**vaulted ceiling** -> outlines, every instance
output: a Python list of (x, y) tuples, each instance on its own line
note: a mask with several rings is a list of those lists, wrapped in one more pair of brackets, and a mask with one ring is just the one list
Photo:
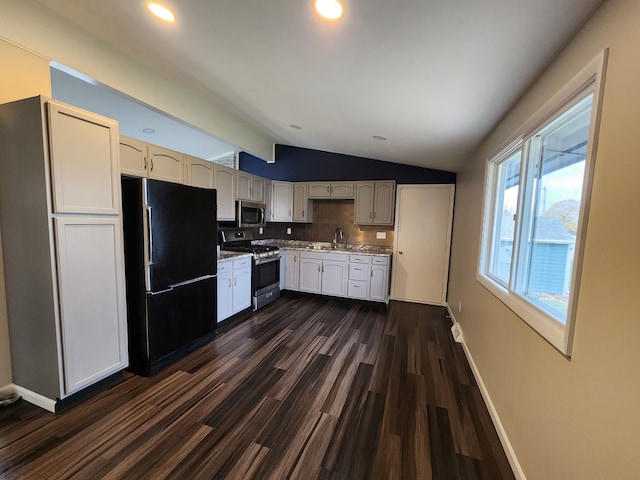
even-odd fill
[(472, 151), (582, 25), (603, 0), (344, 0), (345, 15), (340, 21), (330, 23), (314, 14), (312, 0), (239, 1), (235, 0), (168, 0), (163, 2), (174, 10), (177, 20), (173, 26), (166, 26), (149, 17), (143, 0), (79, 1), (75, 0), (37, 0), (41, 4), (120, 51), (152, 69), (198, 91), (205, 91), (221, 100), (278, 143), (451, 171), (459, 170)]

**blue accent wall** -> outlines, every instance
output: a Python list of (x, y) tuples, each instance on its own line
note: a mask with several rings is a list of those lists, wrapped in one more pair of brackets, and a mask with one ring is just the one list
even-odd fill
[(245, 152), (241, 152), (239, 158), (239, 169), (271, 180), (292, 181), (346, 181), (369, 180), (395, 180), (399, 184), (456, 184), (456, 174), (452, 172), (418, 167), (353, 156), (283, 145), (276, 145), (275, 154), (275, 163), (268, 163)]

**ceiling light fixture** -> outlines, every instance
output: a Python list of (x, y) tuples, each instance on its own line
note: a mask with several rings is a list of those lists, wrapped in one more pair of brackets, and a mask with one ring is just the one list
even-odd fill
[(343, 12), (343, 8), (341, 3), (337, 0), (315, 0), (315, 7), (317, 12), (323, 17), (331, 20), (335, 20), (341, 17)]
[(147, 5), (149, 9), (154, 15), (163, 20), (167, 22), (174, 23), (175, 19), (173, 12), (166, 7), (157, 3), (148, 3)]
[(141, 131), (145, 132), (143, 133), (152, 134), (156, 132), (156, 130), (152, 128), (145, 128)]

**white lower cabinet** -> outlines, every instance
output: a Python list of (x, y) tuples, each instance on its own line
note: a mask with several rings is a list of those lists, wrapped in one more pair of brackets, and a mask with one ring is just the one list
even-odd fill
[(289, 290), (343, 297), (380, 302), (387, 302), (389, 298), (389, 281), (390, 255), (337, 253), (320, 251), (287, 249), (282, 248), (281, 253), (282, 258), (281, 269), (281, 288)]
[(341, 254), (319, 252), (300, 252), (299, 290), (312, 293), (319, 293), (336, 296), (343, 296), (346, 294), (347, 264), (347, 258)]
[(390, 256), (372, 256), (369, 291), (369, 300), (387, 302), (389, 295), (389, 286)]
[(351, 298), (364, 299), (368, 299), (369, 287), (369, 277), (370, 273), (369, 256), (360, 256), (356, 257), (366, 260), (358, 262), (350, 260), (348, 267), (349, 276), (348, 277), (348, 281), (347, 296)]
[(317, 293), (321, 293), (322, 277), (322, 260), (319, 258), (305, 256), (304, 252), (300, 255), (299, 280), (299, 290), (304, 292)]
[(389, 272), (390, 256), (386, 255), (360, 255), (350, 255), (349, 262), (349, 276), (348, 291), (347, 295), (351, 298), (356, 298), (384, 302), (388, 301), (389, 291)]
[(121, 370), (127, 366), (127, 347), (125, 291), (121, 266), (123, 262), (122, 253), (122, 235), (119, 218), (54, 218), (57, 242), (56, 249), (59, 266), (60, 313), (64, 366), (65, 393), (71, 394), (114, 372)]
[(251, 256), (244, 256), (236, 259), (230, 258), (222, 261), (218, 261), (217, 282), (218, 287), (217, 316), (218, 323), (251, 306)]
[(328, 295), (343, 296), (346, 294), (346, 281), (347, 277), (346, 272), (347, 268), (347, 264), (343, 255), (337, 255), (337, 258), (329, 260), (323, 260), (322, 271), (322, 278), (321, 293)]
[(233, 314), (237, 313), (251, 306), (251, 257), (243, 257), (242, 259), (234, 260), (233, 263), (233, 295), (232, 308)]
[(299, 271), (300, 273), (299, 264), (299, 251), (293, 250), (281, 249), (281, 288), (295, 291), (299, 290)]
[(232, 265), (231, 261), (220, 262), (219, 260), (217, 270), (217, 322), (219, 323), (232, 315), (233, 291), (233, 284)]

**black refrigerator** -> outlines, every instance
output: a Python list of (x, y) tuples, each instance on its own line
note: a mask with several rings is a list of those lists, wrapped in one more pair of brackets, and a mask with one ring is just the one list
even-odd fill
[(122, 177), (122, 196), (130, 371), (145, 376), (154, 373), (214, 338), (217, 318), (217, 252), (216, 191), (212, 190), (148, 179)]

